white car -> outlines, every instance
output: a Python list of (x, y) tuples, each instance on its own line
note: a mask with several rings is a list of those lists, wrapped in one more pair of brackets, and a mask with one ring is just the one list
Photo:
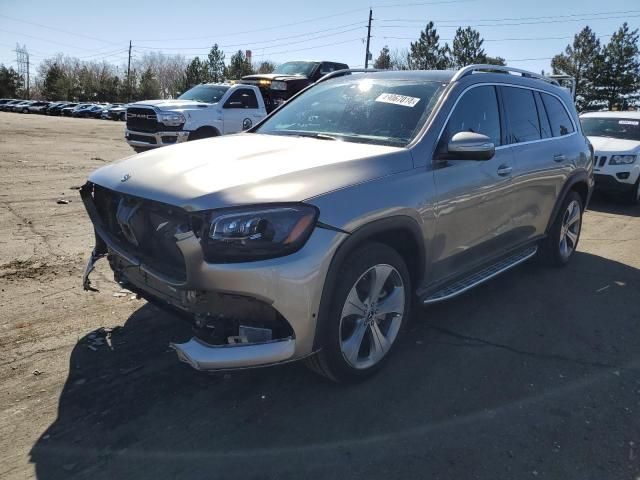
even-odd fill
[(593, 112), (580, 115), (583, 130), (594, 147), (594, 169), (596, 189), (621, 195), (633, 204), (640, 204), (640, 112), (631, 111), (627, 112)]
[(129, 104), (126, 110), (126, 123), (125, 137), (129, 145), (137, 151), (141, 151), (182, 142), (241, 132), (250, 128), (264, 118), (267, 114), (263, 98), (258, 87), (249, 85), (215, 84), (199, 84), (175, 99), (171, 100), (147, 100)]

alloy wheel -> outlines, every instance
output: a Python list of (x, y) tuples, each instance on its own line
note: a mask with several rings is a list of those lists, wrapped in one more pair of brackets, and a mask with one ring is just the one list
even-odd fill
[(370, 368), (380, 362), (390, 350), (399, 332), (406, 307), (405, 302), (405, 289), (401, 274), (390, 265), (380, 264), (369, 268), (355, 283), (349, 292), (341, 313), (340, 326), (340, 349), (347, 363), (354, 368), (359, 369)]
[(579, 202), (574, 200), (569, 203), (563, 215), (562, 225), (560, 232), (560, 255), (565, 259), (571, 256), (576, 249), (581, 227), (581, 208)]

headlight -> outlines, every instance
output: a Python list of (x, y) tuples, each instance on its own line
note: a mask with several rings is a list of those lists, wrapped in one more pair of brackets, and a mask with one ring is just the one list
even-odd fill
[(622, 165), (631, 164), (635, 162), (637, 156), (635, 155), (613, 155), (610, 160), (609, 164), (612, 165)]
[(181, 113), (175, 112), (158, 112), (158, 121), (168, 126), (179, 126), (185, 123), (186, 121), (185, 117)]
[(273, 81), (271, 84), (271, 89), (274, 90), (278, 90), (283, 91), (287, 90), (287, 86), (286, 82), (282, 81)]
[(210, 214), (207, 229), (202, 236), (202, 242), (205, 258), (208, 262), (217, 263), (242, 262), (284, 256), (299, 250), (306, 242), (316, 224), (318, 210), (312, 206), (301, 204), (275, 206), (253, 207), (215, 211)]

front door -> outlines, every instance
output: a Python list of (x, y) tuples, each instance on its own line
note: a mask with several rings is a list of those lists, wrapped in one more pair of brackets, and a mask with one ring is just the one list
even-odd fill
[(224, 112), (223, 128), (224, 134), (237, 133), (241, 132), (250, 128), (262, 118), (255, 93), (252, 89), (240, 88), (232, 93), (223, 106)]
[(466, 91), (457, 103), (443, 131), (437, 151), (446, 151), (446, 144), (458, 132), (473, 132), (483, 134), (491, 138), (496, 147), (495, 156), (489, 160), (466, 160), (448, 159), (444, 161), (436, 160), (434, 179), (437, 194), (436, 211), (436, 235), (433, 251), (433, 271), (430, 280), (434, 283), (459, 275), (475, 265), (479, 265), (507, 250), (513, 243), (511, 238), (514, 191), (512, 177), (514, 161), (511, 149), (501, 147), (504, 138), (496, 87), (489, 85), (481, 85)]

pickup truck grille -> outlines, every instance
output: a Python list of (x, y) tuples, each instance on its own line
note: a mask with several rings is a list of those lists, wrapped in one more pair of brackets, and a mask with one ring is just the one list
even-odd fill
[(141, 107), (127, 107), (126, 124), (128, 129), (130, 130), (143, 132), (154, 133), (158, 131), (157, 113), (153, 109)]
[(94, 189), (93, 201), (101, 221), (110, 238), (119, 248), (137, 258), (146, 266), (174, 280), (182, 281), (186, 280), (186, 271), (185, 262), (180, 249), (176, 246), (175, 234), (191, 231), (190, 219), (187, 213), (180, 209), (161, 203), (121, 194), (99, 186), (95, 184)]

